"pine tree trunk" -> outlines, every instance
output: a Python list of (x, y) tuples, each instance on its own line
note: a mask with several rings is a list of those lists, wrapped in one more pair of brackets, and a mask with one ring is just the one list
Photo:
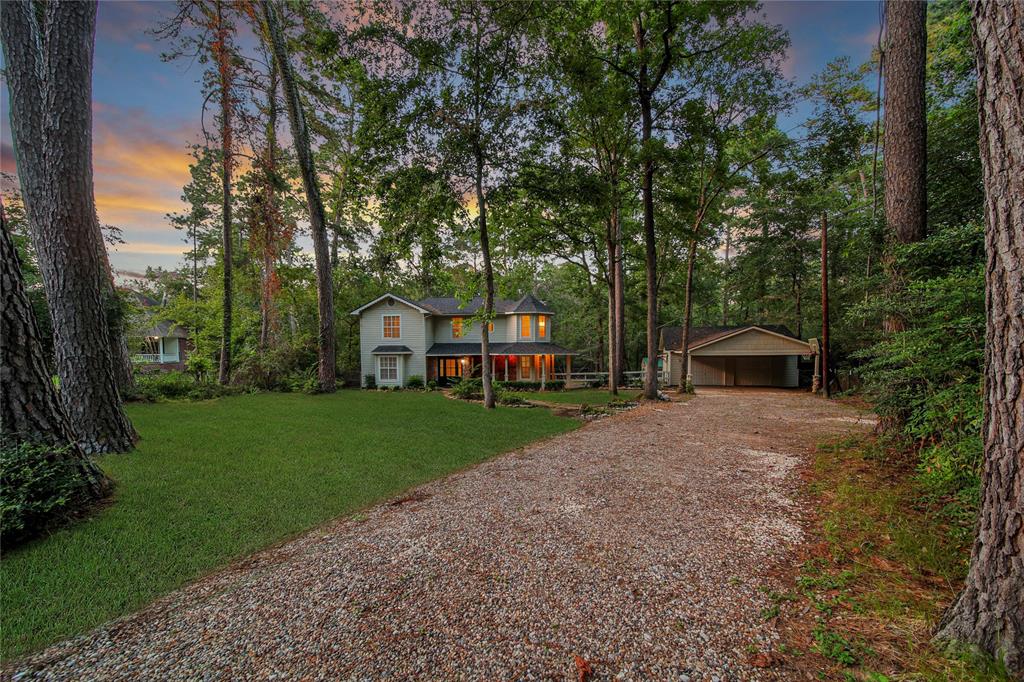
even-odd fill
[(694, 269), (697, 249), (697, 240), (695, 238), (690, 240), (688, 247), (687, 274), (685, 288), (683, 330), (681, 348), (681, 354), (683, 366), (679, 392), (683, 393), (687, 391), (690, 383), (688, 374), (689, 364), (688, 355), (689, 351), (690, 333), (692, 318), (692, 290)]
[(643, 394), (644, 398), (651, 400), (657, 399), (658, 356), (657, 349), (657, 284), (656, 239), (653, 192), (654, 162), (649, 156), (649, 146), (653, 126), (650, 97), (641, 97), (642, 143), (646, 155), (642, 162), (642, 196), (645, 249), (647, 312), (646, 319), (646, 352), (647, 362), (644, 375)]
[(332, 275), (324, 209), (313, 159), (308, 130), (283, 31), (273, 2), (265, 0), (261, 5), (271, 41), (274, 58), (278, 66), (290, 121), (291, 132), (302, 177), (310, 216), (310, 227), (313, 240), (317, 281), (319, 327), (318, 351), (319, 357), (318, 377), (321, 392), (334, 392), (336, 388), (336, 363), (333, 288)]
[[(924, 238), (926, 230), (926, 157), (925, 68), (926, 60), (926, 3), (922, 0), (902, 0), (885, 2), (887, 39), (885, 65), (884, 112), (884, 205), (888, 234), (889, 247), (885, 262), (888, 274), (890, 299), (897, 299), (904, 287), (892, 252), (894, 244), (913, 243)], [(892, 333), (905, 329), (905, 322), (899, 314), (890, 314), (883, 323), (885, 331)]]
[(275, 184), (276, 180), (277, 87), (278, 81), (278, 73), (272, 57), (268, 79), (265, 166), (265, 182), (263, 214), (264, 239), (262, 253), (261, 320), (259, 348), (265, 349), (270, 345), (271, 335), (276, 325), (275, 295), (275, 258), (277, 253), (278, 227)]
[(2, 325), (0, 332), (0, 383), (3, 399), (0, 403), (0, 444), (34, 443), (56, 448), (49, 456), (73, 462), (83, 484), (85, 497), (97, 500), (108, 492), (112, 484), (95, 463), (76, 446), (75, 434), (64, 412), (43, 357), (40, 336), (33, 310), (27, 295), (16, 249), (8, 231), (2, 205), (0, 205), (0, 300), (0, 318)]
[(216, 42), (215, 50), (219, 77), (221, 112), (222, 214), (222, 263), (223, 267), (222, 320), (222, 338), (218, 377), (219, 384), (226, 385), (230, 380), (232, 360), (233, 266), (231, 185), (233, 160), (231, 60), (227, 45), (228, 32), (223, 15), (223, 3), (218, 1), (216, 5), (217, 23), (215, 28)]
[(96, 3), (49, 3), (44, 7), (42, 28), (33, 2), (9, 2), (0, 13), (11, 108), (11, 122), (19, 177), (52, 321), (57, 370), (61, 381), (60, 397), (80, 447), (87, 453), (131, 450), (137, 437), (123, 410), (117, 384), (110, 329), (101, 301), (106, 271), (97, 242), (101, 238), (93, 194), (91, 84), (96, 12)]
[(1024, 260), (1024, 15), (1024, 8), (1013, 0), (994, 0), (973, 4), (974, 29), (978, 68), (978, 97), (981, 125), (981, 151), (986, 199), (987, 308), (984, 443), (985, 455), (981, 506), (966, 586), (940, 626), (939, 638), (970, 643), (1003, 660), (1011, 673), (1024, 676), (1024, 389), (1024, 277), (1020, 268)]

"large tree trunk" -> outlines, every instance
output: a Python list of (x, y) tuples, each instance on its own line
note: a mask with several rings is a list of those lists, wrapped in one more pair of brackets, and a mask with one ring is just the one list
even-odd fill
[(335, 333), (332, 274), (326, 229), (325, 214), (313, 160), (309, 134), (283, 31), (273, 2), (265, 0), (261, 3), (271, 42), (274, 58), (278, 66), (289, 115), (291, 131), (302, 176), (310, 217), (310, 226), (314, 247), (317, 282), (319, 325), (319, 361), (318, 376), (321, 391), (332, 392), (336, 390)]
[(232, 209), (231, 192), (233, 157), (232, 122), (232, 65), (227, 43), (229, 34), (223, 15), (223, 5), (219, 0), (216, 4), (217, 22), (215, 29), (216, 40), (214, 50), (218, 67), (221, 106), (222, 218), (222, 259), (223, 263), (222, 324), (222, 337), (218, 378), (220, 384), (225, 385), (230, 381), (232, 354), (233, 267), (232, 238)]
[(101, 239), (93, 192), (91, 118), (92, 92), (91, 83), (96, 11), (96, 3), (48, 3), (43, 10), (42, 28), (33, 2), (9, 2), (0, 14), (11, 107), (11, 121), (18, 172), (53, 325), (56, 363), (61, 382), (60, 396), (80, 447), (87, 453), (131, 450), (137, 437), (123, 410), (117, 384), (110, 330), (101, 300), (106, 270), (96, 241)]
[[(902, 276), (897, 269), (892, 249), (894, 243), (911, 243), (923, 239), (926, 231), (926, 158), (925, 68), (926, 60), (926, 3), (921, 0), (904, 0), (885, 2), (887, 40), (885, 66), (884, 111), (884, 206), (890, 246), (886, 259), (890, 297), (898, 297), (902, 287)], [(891, 315), (883, 322), (887, 332), (901, 331), (906, 325), (899, 315)]]
[(2, 205), (0, 205), (0, 300), (0, 318), (2, 322), (0, 333), (0, 383), (3, 399), (0, 403), (0, 444), (32, 443), (54, 447), (48, 457), (67, 461), (73, 465), (83, 486), (82, 494), (88, 499), (99, 499), (111, 488), (111, 482), (87, 455), (77, 448), (75, 434), (64, 412), (43, 356), (40, 336), (33, 310), (25, 289), (22, 273), (15, 247), (8, 231)]
[(1021, 107), (1024, 90), (1024, 9), (1015, 0), (996, 0), (974, 3), (974, 29), (977, 57), (982, 159), (986, 199), (987, 308), (984, 440), (985, 457), (981, 506), (969, 572), (964, 590), (943, 620), (938, 637), (972, 643), (1004, 661), (1010, 672), (1024, 676), (1024, 389), (1024, 277), (1020, 268), (1024, 260), (1024, 112)]
[(486, 197), (483, 190), (483, 183), (484, 163), (482, 151), (478, 145), (475, 150), (476, 162), (475, 185), (477, 204), (482, 257), (484, 266), (485, 282), (484, 312), (486, 320), (481, 326), (481, 351), (483, 395), (485, 408), (490, 409), (495, 409), (495, 397), (492, 383), (489, 341), (489, 321), (493, 318), (494, 298), (494, 278), (490, 252), (487, 219)]

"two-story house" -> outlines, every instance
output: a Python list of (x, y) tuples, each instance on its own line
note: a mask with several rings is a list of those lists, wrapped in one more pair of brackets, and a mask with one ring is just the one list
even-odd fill
[[(481, 324), (470, 320), (484, 304), (479, 296), (464, 304), (454, 297), (435, 297), (413, 302), (393, 294), (386, 294), (351, 312), (360, 318), (361, 380), (365, 386), (366, 376), (374, 376), (378, 386), (404, 385), (412, 375), (444, 384), (455, 378), (479, 376), (481, 367)], [(571, 357), (574, 353), (551, 342), (553, 327), (553, 311), (533, 295), (528, 294), (517, 301), (498, 299), (494, 302), (495, 318), (490, 324), (489, 333), (492, 375), (497, 380), (518, 381), (537, 381), (554, 378), (557, 358), (562, 358), (566, 371), (571, 371)]]

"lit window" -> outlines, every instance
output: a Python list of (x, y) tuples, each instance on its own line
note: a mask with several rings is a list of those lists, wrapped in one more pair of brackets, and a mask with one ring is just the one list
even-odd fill
[(463, 317), (453, 317), (451, 322), (452, 326), (452, 338), (459, 338), (463, 337)]
[(446, 358), (441, 361), (442, 376), (449, 377), (462, 376), (462, 364), (456, 358)]
[(398, 356), (380, 356), (379, 361), (379, 381), (385, 381), (398, 382)]
[(494, 324), (493, 322), (489, 322), (488, 325), (488, 331), (489, 333), (493, 333), (494, 331)]
[(546, 316), (538, 316), (538, 321), (537, 325), (538, 329), (538, 338), (546, 338), (547, 334), (546, 335), (547, 321)]
[(401, 337), (400, 326), (401, 315), (383, 315), (383, 337), (397, 339)]
[(529, 337), (531, 334), (531, 319), (529, 315), (525, 315), (520, 317), (521, 321), (521, 337)]
[(522, 378), (527, 379), (531, 378), (532, 372), (532, 365), (531, 358), (528, 356), (522, 358), (520, 365)]

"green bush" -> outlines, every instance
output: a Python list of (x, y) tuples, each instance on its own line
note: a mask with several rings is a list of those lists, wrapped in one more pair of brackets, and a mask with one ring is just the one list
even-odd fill
[[(536, 391), (541, 390), (541, 382), (537, 381), (510, 381), (506, 382), (494, 382), (495, 387), (516, 391)], [(565, 381), (561, 380), (551, 380), (544, 382), (545, 390), (552, 391), (560, 391), (565, 389)]]
[(407, 378), (406, 387), (412, 389), (421, 389), (425, 386), (423, 377), (419, 375), (412, 375)]
[(136, 377), (136, 392), (133, 399), (149, 402), (157, 402), (163, 400), (204, 400), (233, 394), (238, 392), (237, 388), (225, 387), (212, 382), (198, 381), (189, 374), (182, 372), (158, 372), (141, 374)]
[(76, 463), (53, 455), (60, 453), (49, 447), (22, 443), (24, 444), (0, 444), (0, 539), (6, 545), (15, 543), (32, 536), (54, 523), (65, 519), (77, 510), (86, 492), (86, 484)]
[(479, 400), (483, 399), (483, 389), (482, 380), (478, 378), (472, 378), (468, 379), (463, 379), (454, 384), (451, 390), (452, 395), (457, 398), (465, 400)]
[(367, 389), (374, 389), (377, 387), (376, 378), (375, 374), (368, 374), (364, 376), (364, 387)]

